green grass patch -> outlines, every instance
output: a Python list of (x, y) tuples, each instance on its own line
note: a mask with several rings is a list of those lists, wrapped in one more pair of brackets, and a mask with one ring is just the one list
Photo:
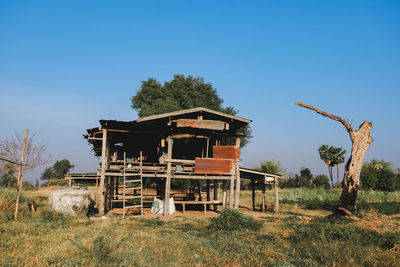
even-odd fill
[(248, 230), (255, 231), (259, 230), (262, 226), (262, 222), (258, 221), (251, 217), (243, 214), (237, 210), (229, 209), (224, 209), (218, 217), (211, 218), (211, 224), (209, 225), (209, 229), (214, 230), (232, 231), (237, 230)]

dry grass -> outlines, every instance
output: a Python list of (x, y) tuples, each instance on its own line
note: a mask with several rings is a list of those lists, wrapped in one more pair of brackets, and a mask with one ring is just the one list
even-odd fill
[(5, 266), (27, 265), (32, 266), (179, 266), (243, 266), (259, 266), (263, 265), (280, 266), (364, 265), (373, 265), (396, 266), (400, 263), (399, 238), (400, 220), (398, 214), (389, 216), (373, 211), (365, 211), (363, 218), (356, 222), (346, 219), (331, 217), (329, 211), (316, 209), (312, 210), (296, 204), (282, 204), (280, 215), (270, 212), (263, 214), (250, 211), (249, 192), (243, 192), (243, 200), (241, 204), (241, 210), (248, 215), (252, 215), (264, 224), (260, 230), (216, 231), (209, 228), (211, 218), (175, 216), (166, 221), (159, 217), (146, 219), (129, 217), (122, 219), (118, 215), (108, 219), (70, 218), (47, 211), (44, 205), (35, 213), (26, 213), (17, 221), (2, 219), (0, 225), (0, 265)]

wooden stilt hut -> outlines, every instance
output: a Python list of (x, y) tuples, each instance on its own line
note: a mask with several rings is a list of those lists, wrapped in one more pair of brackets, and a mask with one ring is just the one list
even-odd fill
[[(181, 204), (184, 212), (186, 204), (203, 204), (205, 209), (212, 204), (216, 210), (218, 205), (237, 209), (239, 205), (240, 187), (240, 180), (242, 173), (244, 178), (258, 180), (266, 176), (258, 172), (253, 174), (240, 166), (239, 151), (241, 135), (237, 131), (251, 122), (250, 120), (200, 107), (190, 109), (150, 116), (127, 122), (114, 120), (100, 120), (100, 127), (88, 129), (84, 136), (93, 147), (94, 154), (101, 158), (100, 168), (98, 172), (100, 179), (98, 190), (97, 204), (100, 215), (118, 206), (124, 216), (128, 211), (135, 210), (143, 216), (143, 203), (145, 202), (143, 194), (144, 186), (143, 179), (153, 179), (157, 185), (158, 196), (164, 200), (164, 216), (169, 215), (169, 203), (171, 195), (171, 179), (207, 180), (207, 199), (203, 200), (200, 193), (198, 200), (175, 200), (175, 204)], [(222, 183), (222, 197), (218, 196), (218, 188)], [(277, 176), (268, 176), (273, 182), (277, 184)], [(227, 184), (231, 185), (228, 199)], [(214, 188), (212, 196), (210, 192), (211, 184)]]

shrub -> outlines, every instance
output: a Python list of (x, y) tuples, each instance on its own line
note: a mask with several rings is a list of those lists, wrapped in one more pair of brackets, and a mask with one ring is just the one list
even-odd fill
[(262, 222), (258, 221), (251, 217), (243, 214), (237, 210), (229, 209), (224, 209), (221, 214), (217, 217), (211, 218), (211, 224), (209, 225), (209, 229), (214, 230), (232, 231), (237, 230), (244, 230), (244, 229), (256, 231), (262, 227)]
[(370, 163), (365, 163), (362, 168), (360, 176), (361, 184), (364, 189), (368, 189), (388, 191), (394, 191), (400, 189), (400, 178), (394, 171), (392, 163), (382, 160), (372, 159)]
[(329, 178), (325, 175), (317, 175), (312, 181), (315, 187), (320, 188), (318, 187), (322, 187), (326, 189), (330, 189)]

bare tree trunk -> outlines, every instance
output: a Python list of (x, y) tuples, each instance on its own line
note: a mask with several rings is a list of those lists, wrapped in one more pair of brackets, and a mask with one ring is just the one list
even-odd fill
[(362, 166), (364, 162), (365, 153), (366, 153), (370, 145), (373, 141), (373, 139), (370, 135), (370, 131), (372, 130), (372, 123), (366, 120), (362, 123), (357, 131), (354, 130), (352, 125), (350, 124), (342, 118), (323, 111), (315, 107), (299, 102), (294, 103), (305, 108), (310, 109), (322, 115), (342, 123), (345, 127), (350, 136), (352, 143), (352, 149), (350, 157), (346, 164), (343, 181), (343, 187), (341, 197), (341, 207), (346, 208), (350, 206), (355, 206), (359, 186), (360, 174)]
[(25, 130), (24, 140), (22, 148), (20, 163), (18, 168), (17, 187), (16, 206), (15, 211), (14, 218), (17, 219), (17, 217), (19, 206), (20, 195), (22, 187), (22, 166), (23, 164), (25, 151), (27, 138), (28, 134), (28, 129)]
[(328, 169), (330, 177), (331, 183), (331, 189), (335, 188), (334, 187), (333, 177), (332, 168), (329, 164), (328, 166)]
[(341, 164), (338, 164), (337, 166), (336, 164), (337, 170), (337, 188), (339, 188), (339, 166)]
[(360, 174), (361, 170), (364, 160), (365, 154), (373, 140), (374, 139), (370, 136), (370, 132), (372, 128), (372, 123), (366, 121), (360, 126), (358, 131), (354, 131), (350, 134), (352, 142), (352, 150), (351, 155), (349, 159), (346, 164), (345, 169), (343, 183), (343, 188), (341, 198), (341, 207), (346, 208), (350, 206), (355, 206), (358, 191), (359, 187)]

